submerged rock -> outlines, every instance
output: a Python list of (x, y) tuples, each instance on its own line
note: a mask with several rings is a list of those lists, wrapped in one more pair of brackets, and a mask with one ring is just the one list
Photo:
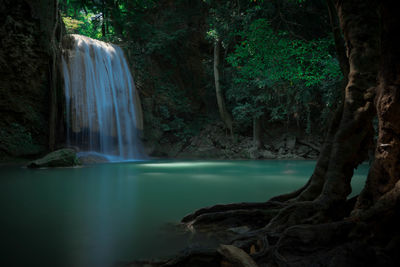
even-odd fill
[(79, 161), (83, 164), (88, 164), (105, 163), (110, 161), (104, 156), (95, 154), (85, 154), (87, 155), (83, 155), (79, 156)]
[(67, 167), (74, 166), (82, 164), (81, 163), (77, 157), (76, 152), (72, 149), (62, 149), (51, 152), (42, 158), (36, 160), (29, 163), (28, 163), (27, 167), (30, 168), (54, 167)]

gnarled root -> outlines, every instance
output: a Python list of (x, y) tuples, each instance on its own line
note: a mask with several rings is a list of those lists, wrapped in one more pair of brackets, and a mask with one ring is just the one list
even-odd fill
[[(271, 202), (259, 203), (242, 203), (222, 205), (218, 205), (201, 209), (183, 218), (182, 221), (192, 233), (205, 231), (212, 232), (231, 231), (239, 233), (245, 231), (261, 228), (273, 218), (285, 204), (277, 202)], [(248, 230), (237, 229), (244, 226)]]
[(194, 220), (201, 215), (209, 213), (219, 213), (237, 210), (246, 210), (263, 209), (272, 208), (270, 207), (276, 208), (280, 206), (281, 204), (277, 202), (271, 201), (268, 202), (256, 203), (247, 202), (243, 203), (221, 204), (203, 208), (196, 211), (190, 214), (185, 216), (180, 222), (187, 223)]
[(294, 225), (301, 224), (313, 224), (320, 223), (324, 221), (324, 209), (320, 203), (311, 201), (305, 202), (297, 202), (290, 205), (280, 210), (278, 214), (267, 224), (266, 229), (271, 232), (275, 232), (279, 233), (283, 231), (287, 228)]

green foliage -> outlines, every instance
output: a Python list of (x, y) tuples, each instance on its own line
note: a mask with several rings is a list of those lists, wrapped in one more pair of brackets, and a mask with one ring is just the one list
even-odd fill
[(6, 127), (0, 127), (0, 151), (5, 151), (5, 152), (14, 156), (22, 156), (39, 154), (45, 150), (45, 148), (35, 142), (35, 141), (32, 137), (31, 132), (22, 125), (17, 123), (12, 123)]
[(67, 15), (62, 14), (63, 21), (69, 34), (79, 34), (87, 36), (96, 39), (102, 39), (102, 35), (100, 21), (94, 13), (90, 13), (86, 14), (83, 12), (79, 12), (76, 18), (65, 16)]
[(177, 138), (178, 140), (186, 142), (199, 131), (205, 119), (203, 116), (194, 114), (190, 112), (191, 108), (191, 103), (187, 96), (183, 92), (179, 90), (171, 83), (166, 83), (162, 79), (157, 82), (157, 91), (153, 100), (156, 108), (155, 113), (160, 120), (159, 125), (164, 133), (169, 134)]
[(70, 17), (63, 16), (62, 18), (66, 28), (68, 34), (69, 33), (73, 33), (78, 32), (80, 28), (83, 23), (82, 21), (75, 19), (74, 19)]
[(124, 26), (125, 38), (128, 44), (130, 59), (134, 63), (134, 71), (135, 79), (143, 81), (154, 105), (153, 112), (158, 121), (159, 126), (167, 137), (177, 140), (187, 140), (197, 132), (202, 125), (198, 120), (202, 120), (202, 115), (194, 113), (194, 107), (193, 102), (199, 101), (199, 96), (193, 95), (193, 91), (197, 93), (197, 84), (193, 84), (193, 72), (187, 69), (192, 67), (193, 61), (197, 60), (201, 64), (198, 54), (198, 48), (193, 46), (191, 40), (204, 33), (197, 33), (198, 29), (194, 27), (191, 23), (195, 24), (200, 12), (198, 6), (201, 1), (194, 1), (183, 0), (173, 4), (163, 1), (155, 1), (156, 4), (147, 6), (143, 8), (130, 3), (126, 17), (127, 22)]
[(292, 39), (286, 31), (275, 32), (266, 19), (257, 19), (249, 25), (249, 27), (240, 33), (242, 41), (236, 46), (235, 51), (228, 56), (227, 60), (233, 68), (232, 83), (227, 92), (228, 99), (234, 104), (233, 115), (239, 122), (266, 114), (271, 121), (280, 121), (286, 119), (295, 119), (305, 122), (309, 131), (311, 106), (316, 104), (323, 114), (325, 108), (331, 108), (337, 100), (337, 84), (340, 80), (342, 75), (337, 60), (330, 53), (334, 44), (330, 37), (311, 40)]

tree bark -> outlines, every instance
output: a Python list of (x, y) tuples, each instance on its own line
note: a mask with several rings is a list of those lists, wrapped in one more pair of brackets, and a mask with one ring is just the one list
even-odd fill
[(342, 35), (339, 23), (338, 22), (338, 16), (334, 5), (333, 0), (326, 0), (327, 4), (330, 21), (332, 32), (334, 39), (336, 52), (340, 67), (341, 70), (343, 74), (345, 82), (346, 85), (347, 83), (348, 76), (350, 69), (349, 62), (347, 56), (346, 57), (345, 44)]
[(105, 37), (106, 35), (106, 11), (105, 2), (106, 1), (102, 0), (102, 28), (101, 26), (102, 30), (102, 36)]
[(254, 146), (258, 149), (262, 149), (263, 147), (262, 135), (262, 131), (261, 118), (259, 117), (254, 117), (253, 120), (253, 140)]
[(51, 74), (50, 72), (51, 82), (51, 87), (49, 91), (50, 92), (49, 129), (49, 150), (52, 151), (55, 149), (56, 137), (56, 129), (58, 117), (57, 115), (58, 111), (58, 100), (57, 102), (58, 96), (57, 92), (58, 86), (57, 82), (58, 76), (58, 71), (57, 62), (59, 62), (58, 57), (58, 51), (59, 51), (56, 38), (56, 33), (59, 26), (59, 18), (58, 1), (54, 1), (54, 23), (53, 30), (51, 36), (51, 42), (50, 47), (52, 55)]
[(233, 138), (233, 121), (231, 116), (227, 110), (226, 107), (223, 91), (221, 87), (220, 77), (221, 77), (220, 65), (221, 59), (221, 51), (222, 43), (219, 39), (215, 42), (214, 47), (214, 76), (216, 92), (217, 102), (220, 115), (220, 116), (226, 127), (230, 132), (230, 133)]
[(65, 12), (65, 15), (68, 16), (68, 1), (67, 0), (63, 0), (63, 8)]
[(372, 120), (375, 113), (374, 102), (378, 68), (379, 48), (379, 23), (378, 4), (374, 1), (357, 0), (351, 1), (344, 1), (336, 0), (336, 6), (344, 36), (350, 68), (349, 79), (345, 92), (345, 99), (341, 121), (332, 146), (331, 159), (326, 175), (326, 181), (320, 197), (320, 201), (338, 202), (344, 202), (351, 191), (350, 181), (353, 174), (354, 168), (364, 160), (367, 153), (367, 147), (373, 137), (374, 129), (373, 131)]
[(396, 10), (391, 1), (387, 1), (382, 6), (381, 14), (384, 19), (382, 24), (381, 47), (381, 60), (378, 91), (376, 100), (377, 112), (379, 123), (379, 134), (375, 154), (375, 159), (371, 167), (366, 184), (356, 204), (356, 208), (360, 210), (365, 210), (369, 208), (382, 198), (386, 194), (393, 189), (399, 180), (400, 168), (400, 69), (400, 51), (398, 39), (392, 35), (399, 29), (400, 24)]
[(330, 163), (333, 141), (334, 137), (339, 126), (343, 111), (343, 105), (338, 108), (338, 109), (335, 113), (331, 123), (323, 145), (320, 152), (316, 166), (312, 175), (310, 178), (310, 182), (308, 186), (294, 199), (297, 201), (311, 201), (317, 198), (320, 194), (322, 190), (323, 186), (325, 182), (325, 177), (328, 167)]

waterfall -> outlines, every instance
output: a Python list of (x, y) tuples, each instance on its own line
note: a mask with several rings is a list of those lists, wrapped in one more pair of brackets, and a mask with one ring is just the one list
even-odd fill
[(142, 117), (139, 99), (128, 65), (121, 48), (115, 45), (92, 39), (84, 36), (74, 34), (69, 36), (68, 40), (62, 60), (64, 79), (66, 106), (67, 136), (67, 145), (77, 147), (82, 151), (95, 152), (123, 159), (138, 159), (143, 157), (140, 141), (138, 137), (138, 130), (142, 130)]

